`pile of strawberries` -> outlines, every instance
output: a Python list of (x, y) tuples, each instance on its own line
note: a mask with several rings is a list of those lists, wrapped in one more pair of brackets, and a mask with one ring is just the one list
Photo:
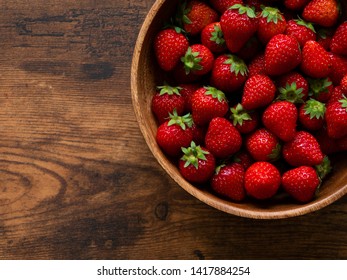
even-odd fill
[(158, 67), (164, 75), (152, 100), (152, 111), (158, 122), (156, 139), (163, 152), (175, 162), (184, 178), (198, 187), (207, 187), (215, 194), (231, 201), (242, 201), (248, 197), (262, 200), (271, 198), (280, 193), (285, 194), (302, 204), (313, 200), (321, 183), (331, 170), (329, 155), (344, 152), (347, 148), (347, 23), (344, 11), (346, 1), (327, 0), (189, 0), (179, 3), (179, 7), (166, 26), (156, 34), (153, 44)]

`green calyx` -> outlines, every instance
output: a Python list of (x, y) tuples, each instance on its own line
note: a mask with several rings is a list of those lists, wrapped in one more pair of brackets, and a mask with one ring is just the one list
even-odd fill
[(231, 73), (235, 73), (235, 75), (239, 75), (240, 73), (243, 77), (244, 76), (248, 74), (248, 68), (246, 64), (242, 59), (235, 55), (227, 55), (228, 59), (227, 58), (224, 62), (224, 64), (229, 64)]
[(223, 33), (221, 29), (218, 25), (215, 25), (214, 27), (214, 31), (210, 34), (212, 35), (210, 39), (210, 41), (212, 41), (216, 43), (218, 45), (223, 45), (225, 42)]
[(262, 11), (261, 16), (262, 17), (267, 19), (267, 23), (274, 22), (276, 25), (280, 19), (281, 22), (282, 21), (284, 20), (282, 15), (279, 9), (271, 7), (262, 7)]
[(222, 168), (226, 166), (225, 164), (221, 164), (215, 168), (215, 173), (217, 176), (220, 172)]
[(273, 161), (277, 161), (280, 157), (281, 156), (281, 152), (282, 146), (278, 143), (272, 151), (270, 155), (268, 156), (269, 160), (273, 162)]
[(308, 79), (310, 89), (309, 96), (311, 96), (316, 99), (323, 93), (328, 93), (329, 89), (328, 89), (332, 84), (332, 83), (328, 78), (324, 78), (322, 79)]
[(159, 86), (158, 85), (157, 90), (159, 90), (159, 95), (163, 95), (165, 94), (172, 95), (177, 94), (175, 95), (180, 95), (180, 91), (183, 89), (180, 87), (173, 87), (167, 84), (162, 85), (164, 86)]
[(250, 18), (255, 18), (256, 16), (255, 10), (254, 7), (245, 6), (241, 4), (236, 4), (228, 8), (238, 10), (239, 14), (245, 14)]
[(185, 71), (187, 75), (192, 71), (197, 70), (202, 70), (203, 67), (199, 64), (202, 59), (203, 58), (199, 57), (200, 52), (192, 52), (192, 51), (191, 47), (189, 47), (186, 53), (181, 59), (181, 60), (184, 64)]
[(192, 140), (190, 147), (186, 148), (183, 147), (181, 148), (184, 155), (181, 158), (181, 160), (185, 161), (184, 168), (188, 167), (189, 165), (193, 165), (197, 170), (198, 168), (198, 162), (199, 160), (203, 160), (205, 161), (207, 160), (205, 155), (210, 153), (201, 148), (200, 146), (196, 146), (195, 142), (193, 141)]
[(315, 166), (315, 169), (320, 180), (323, 180), (332, 170), (332, 168), (331, 163), (328, 157), (329, 156), (325, 156), (321, 164)]
[(303, 26), (309, 29), (315, 33), (316, 33), (315, 29), (312, 23), (310, 22), (308, 22), (304, 20), (299, 17), (298, 19), (294, 20), (298, 25)]
[(309, 99), (304, 106), (304, 113), (305, 115), (309, 115), (310, 119), (316, 118), (317, 119), (323, 119), (325, 114), (326, 108), (325, 104), (314, 99)]
[(345, 108), (347, 112), (347, 99), (345, 95), (343, 95), (343, 98), (339, 100), (340, 104), (341, 104), (342, 108)]
[(251, 116), (249, 114), (246, 110), (245, 111), (243, 107), (239, 102), (235, 108), (231, 108), (230, 110), (231, 112), (230, 119), (231, 119), (234, 126), (238, 125), (242, 125), (244, 121), (248, 120), (252, 120)]
[(303, 100), (304, 94), (301, 92), (303, 92), (303, 88), (297, 88), (297, 84), (294, 82), (290, 84), (287, 83), (285, 87), (284, 88), (282, 87), (278, 89), (280, 93), (280, 94), (277, 98), (277, 99), (282, 100), (286, 100), (296, 104), (305, 102)]
[(174, 109), (173, 114), (169, 113), (169, 119), (168, 126), (174, 125), (178, 125), (179, 126), (184, 130), (186, 130), (187, 127), (191, 128), (193, 124), (193, 120), (191, 114), (189, 113), (183, 116), (179, 116), (177, 113), (176, 109)]
[(223, 101), (227, 102), (226, 96), (225, 96), (224, 92), (221, 91), (214, 87), (208, 86), (207, 86), (203, 88), (207, 89), (206, 90), (205, 95), (210, 95), (214, 98), (218, 99), (219, 102), (223, 102)]

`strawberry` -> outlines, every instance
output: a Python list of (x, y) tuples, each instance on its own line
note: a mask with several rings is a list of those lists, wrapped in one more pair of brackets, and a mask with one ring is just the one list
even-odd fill
[(241, 201), (245, 199), (246, 194), (244, 186), (244, 175), (245, 171), (242, 165), (238, 163), (232, 163), (227, 165), (222, 165), (216, 168), (216, 171), (211, 180), (211, 186), (213, 191), (222, 196), (235, 201)]
[(216, 165), (216, 161), (213, 155), (205, 148), (200, 146), (201, 145), (196, 146), (195, 142), (191, 142), (190, 146), (187, 148), (182, 148), (183, 155), (179, 161), (179, 170), (182, 176), (188, 181), (192, 183), (205, 183), (210, 180), (214, 173)]
[(336, 54), (343, 55), (347, 55), (347, 22), (345, 22), (338, 26), (338, 27), (336, 30), (334, 35), (333, 35), (330, 47), (332, 52)]
[(186, 73), (187, 74), (192, 73), (196, 75), (204, 75), (211, 71), (213, 64), (214, 60), (214, 56), (210, 50), (205, 46), (201, 44), (195, 44), (188, 47), (187, 51), (183, 57), (181, 59), (182, 63), (183, 62)]
[(243, 4), (243, 0), (211, 0), (209, 1), (213, 8), (222, 14), (230, 7), (236, 4)]
[(192, 119), (190, 114), (183, 116), (178, 116), (176, 111), (174, 111), (173, 114), (170, 114), (170, 119), (158, 127), (156, 136), (156, 140), (158, 144), (167, 155), (175, 157), (179, 156), (181, 153), (181, 147), (188, 147), (193, 139), (192, 131), (188, 128), (192, 126)]
[(244, 109), (242, 105), (239, 102), (238, 104), (231, 108), (230, 111), (230, 118), (233, 124), (240, 133), (245, 134), (252, 132), (258, 125), (259, 121), (259, 118), (257, 112), (253, 111), (248, 111)]
[(311, 0), (305, 7), (302, 13), (302, 17), (306, 20), (324, 27), (331, 27), (335, 25), (338, 19), (339, 15), (339, 11), (338, 4), (336, 0)]
[(341, 86), (337, 86), (335, 87), (334, 87), (330, 97), (328, 101), (328, 104), (334, 102), (338, 101), (343, 98), (344, 93), (341, 88)]
[(320, 180), (315, 169), (309, 166), (302, 166), (289, 170), (283, 174), (281, 182), (283, 187), (285, 191), (297, 201), (303, 203), (308, 202), (312, 200), (320, 184)]
[(221, 29), (220, 24), (219, 22), (216, 22), (209, 24), (202, 30), (201, 35), (201, 43), (208, 48), (211, 52), (215, 53), (219, 53), (223, 52), (227, 49), (224, 38), (223, 33)]
[(302, 51), (302, 55), (301, 70), (307, 75), (313, 78), (323, 78), (328, 77), (332, 70), (332, 65), (331, 58), (328, 52), (316, 41), (311, 40), (306, 42), (304, 46)]
[(232, 159), (234, 163), (235, 162), (240, 164), (243, 166), (244, 170), (246, 170), (254, 163), (254, 159), (252, 157), (248, 152), (247, 150), (241, 148), (241, 150), (236, 153), (233, 157)]
[(312, 40), (316, 40), (316, 32), (314, 28), (312, 23), (307, 22), (301, 19), (295, 19), (288, 21), (287, 28), (285, 32), (285, 34), (292, 36), (297, 39), (300, 45), (300, 47), (303, 47), (307, 41)]
[(200, 34), (204, 27), (209, 24), (218, 21), (218, 15), (216, 11), (209, 6), (205, 2), (198, 0), (191, 0), (182, 5), (182, 10), (183, 16), (182, 14), (183, 28), (189, 35), (194, 36)]
[(334, 89), (332, 82), (329, 78), (325, 78), (321, 79), (308, 79), (309, 85), (309, 96), (321, 102), (328, 102), (331, 96)]
[(241, 88), (247, 79), (248, 69), (244, 61), (235, 55), (227, 54), (219, 55), (215, 60), (212, 70), (211, 77), (211, 84), (226, 93), (234, 92)]
[(258, 27), (256, 17), (254, 10), (246, 6), (239, 4), (235, 4), (223, 13), (220, 19), (220, 22), (226, 44), (231, 53), (235, 53), (241, 50), (244, 45), (256, 32)]
[(182, 95), (185, 101), (185, 107), (184, 111), (187, 112), (191, 112), (191, 100), (193, 95), (195, 91), (201, 87), (198, 83), (193, 83), (189, 84), (179, 84), (180, 92), (181, 97)]
[(273, 37), (278, 34), (281, 34), (285, 32), (287, 27), (287, 23), (284, 17), (281, 13), (279, 9), (271, 7), (268, 7), (264, 6), (261, 13), (260, 18), (258, 22), (258, 29), (257, 34), (259, 39), (264, 45)]
[(341, 89), (344, 94), (347, 94), (347, 73), (341, 80), (340, 85)]
[(156, 36), (154, 40), (154, 46), (155, 56), (158, 63), (161, 69), (165, 71), (172, 71), (179, 62), (181, 58), (186, 52), (189, 46), (189, 43), (186, 37), (181, 33), (179, 29), (166, 29), (159, 32)]
[(193, 119), (195, 124), (203, 126), (207, 124), (215, 117), (223, 117), (227, 113), (229, 109), (228, 102), (223, 92), (213, 87), (203, 87), (194, 92), (192, 99), (192, 113)]
[(299, 73), (294, 71), (279, 77), (277, 80), (277, 84), (278, 90), (280, 94), (277, 99), (283, 100), (287, 100), (293, 103), (301, 103), (307, 99), (308, 98), (309, 90), (309, 85), (307, 80)]
[(249, 77), (259, 74), (260, 75), (266, 75), (265, 70), (265, 58), (264, 54), (259, 54), (249, 63), (248, 67), (249, 73)]
[(250, 135), (247, 138), (246, 142), (246, 146), (247, 150), (253, 158), (257, 161), (273, 161), (277, 160), (280, 156), (281, 150), (281, 146), (277, 137), (272, 133), (264, 128), (262, 128), (255, 131)]
[(332, 70), (329, 76), (329, 77), (332, 81), (334, 85), (339, 85), (342, 79), (346, 74), (347, 76), (347, 58), (340, 55), (334, 54), (335, 53), (330, 53), (330, 55), (332, 63)]
[(303, 166), (301, 165), (313, 166), (322, 163), (324, 156), (317, 141), (313, 135), (305, 131), (298, 131), (292, 140), (288, 142), (284, 143), (282, 151), (283, 156), (286, 162), (293, 166)]
[(238, 130), (226, 119), (221, 117), (213, 118), (209, 124), (207, 132), (205, 138), (205, 146), (215, 157), (220, 158), (226, 158), (237, 152), (241, 147), (242, 143), (242, 139), (240, 134)]
[(327, 130), (329, 137), (336, 139), (342, 138), (343, 137), (347, 135), (347, 99), (343, 94), (343, 98), (337, 101), (328, 104), (326, 109), (326, 113), (325, 117), (326, 117)]
[(294, 37), (282, 34), (278, 34), (271, 39), (266, 46), (265, 51), (265, 70), (268, 75), (274, 75), (278, 76), (287, 73), (291, 71), (299, 65), (302, 59), (301, 54), (300, 46), (298, 42)]
[(318, 101), (314, 99), (309, 99), (306, 103), (301, 105), (299, 109), (299, 120), (303, 127), (307, 129), (308, 130), (313, 131), (321, 129), (323, 127), (325, 118), (324, 117), (326, 109), (326, 108), (325, 104)]
[(277, 192), (280, 186), (281, 181), (281, 177), (280, 173), (276, 167), (272, 164), (268, 162), (258, 161), (253, 164), (246, 170), (245, 175), (245, 187), (247, 194), (254, 198), (263, 200), (264, 199), (268, 199), (274, 196)]
[(297, 11), (303, 9), (310, 0), (284, 0), (284, 4), (287, 9), (293, 10)]
[(254, 75), (247, 80), (244, 87), (243, 92), (241, 105), (247, 110), (252, 110), (258, 108), (263, 107), (271, 103), (275, 97), (276, 89), (275, 85), (269, 77), (264, 75)]
[(280, 139), (284, 141), (289, 141), (293, 139), (295, 135), (296, 131), (296, 123), (298, 118), (298, 114), (296, 106), (292, 103), (288, 101), (278, 101), (269, 105), (265, 110), (262, 117), (262, 120), (265, 127), (274, 134)]
[(158, 86), (155, 94), (152, 98), (151, 108), (156, 118), (160, 124), (165, 122), (168, 118), (170, 113), (172, 113), (175, 109), (178, 115), (183, 114), (185, 106), (185, 98), (180, 94), (181, 88), (179, 87), (173, 87), (166, 84), (162, 86)]

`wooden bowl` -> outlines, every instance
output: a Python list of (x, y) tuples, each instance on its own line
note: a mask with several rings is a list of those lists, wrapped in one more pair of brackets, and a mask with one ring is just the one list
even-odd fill
[(170, 161), (163, 153), (157, 144), (155, 138), (157, 127), (156, 121), (151, 111), (151, 99), (155, 91), (156, 85), (162, 84), (162, 71), (159, 70), (153, 56), (153, 39), (155, 35), (162, 27), (166, 19), (170, 18), (177, 5), (178, 0), (157, 0), (148, 14), (139, 33), (133, 56), (131, 75), (131, 81), (132, 99), (135, 112), (138, 123), (147, 144), (156, 159), (166, 172), (186, 191), (201, 201), (215, 208), (228, 213), (239, 216), (257, 219), (275, 219), (286, 218), (305, 214), (316, 211), (332, 203), (347, 193), (347, 159), (345, 154), (338, 157), (334, 158), (334, 170), (332, 175), (323, 184), (315, 200), (306, 204), (297, 204), (287, 197), (279, 197), (271, 201), (261, 202), (250, 200), (240, 203), (236, 203), (228, 201), (214, 195), (205, 189), (201, 189), (187, 182), (180, 174), (174, 162)]

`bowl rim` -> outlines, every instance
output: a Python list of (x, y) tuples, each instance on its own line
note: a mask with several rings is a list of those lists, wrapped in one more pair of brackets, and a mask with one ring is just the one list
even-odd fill
[[(200, 189), (187, 182), (179, 173), (176, 166), (166, 157), (158, 146), (153, 144), (153, 137), (145, 130), (146, 124), (143, 113), (135, 108), (140, 105), (139, 98), (139, 91), (137, 85), (139, 76), (138, 69), (141, 50), (145, 40), (146, 35), (158, 11), (167, 0), (156, 0), (147, 14), (138, 34), (133, 54), (131, 66), (131, 95), (134, 111), (139, 127), (147, 145), (155, 159), (171, 178), (181, 187), (191, 195), (210, 206), (226, 213), (241, 217), (255, 219), (281, 219), (301, 216), (322, 209), (347, 194), (347, 185), (342, 186), (339, 190), (319, 200), (315, 200), (306, 204), (298, 204), (295, 208), (286, 210), (266, 211), (262, 209), (257, 210), (253, 209), (244, 209), (237, 206), (243, 203), (235, 203), (218, 197), (206, 191)], [(158, 158), (153, 155), (159, 154)]]

